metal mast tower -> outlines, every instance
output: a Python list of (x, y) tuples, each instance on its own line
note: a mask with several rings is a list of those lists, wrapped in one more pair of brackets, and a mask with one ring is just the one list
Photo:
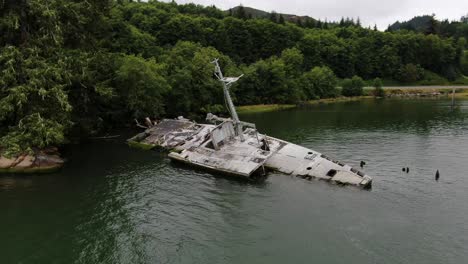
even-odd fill
[(242, 124), (240, 121), (231, 97), (229, 92), (229, 88), (231, 87), (233, 83), (237, 82), (243, 75), (242, 75), (238, 77), (224, 77), (218, 62), (219, 59), (215, 59), (212, 63), (215, 64), (215, 75), (219, 81), (223, 84), (224, 95), (228, 110), (231, 115), (232, 118), (235, 126), (236, 134), (240, 137), (241, 141), (244, 141), (243, 130)]

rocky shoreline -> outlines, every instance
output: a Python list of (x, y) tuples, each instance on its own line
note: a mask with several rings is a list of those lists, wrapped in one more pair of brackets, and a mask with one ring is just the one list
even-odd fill
[(433, 97), (446, 96), (449, 94), (447, 93), (445, 94), (438, 91), (435, 91), (431, 92), (416, 92), (410, 93), (406, 92), (394, 93), (388, 93), (386, 96), (386, 97), (391, 98), (398, 97), (396, 98), (407, 97)]
[(61, 168), (64, 164), (64, 160), (60, 156), (58, 150), (55, 148), (50, 148), (50, 149), (34, 151), (34, 153), (30, 154), (25, 154), (14, 157), (6, 157), (0, 154), (0, 173), (47, 173), (55, 171)]

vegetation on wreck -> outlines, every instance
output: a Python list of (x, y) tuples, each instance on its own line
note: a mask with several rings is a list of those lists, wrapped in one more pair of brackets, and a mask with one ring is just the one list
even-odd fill
[[(233, 89), (236, 105), (281, 104), (296, 104), (313, 100), (341, 96), (362, 96), (363, 80), (381, 78), (384, 82), (440, 84), (458, 80), (464, 81), (463, 74), (468, 75), (468, 55), (466, 51), (466, 34), (451, 35), (407, 30), (394, 30), (387, 32), (364, 28), (356, 21), (345, 20), (335, 23), (324, 22), (307, 18), (293, 20), (279, 16), (259, 17), (248, 15), (240, 8), (230, 12), (224, 12), (214, 7), (207, 7), (191, 4), (182, 5), (155, 1), (140, 2), (121, 0), (91, 0), (87, 1), (67, 0), (0, 1), (0, 142), (1, 156), (14, 157), (50, 146), (58, 146), (73, 138), (84, 138), (127, 123), (135, 118), (185, 115), (191, 117), (213, 112), (224, 112), (222, 89), (212, 77), (213, 66), (208, 63), (217, 57), (228, 75), (246, 74)], [(337, 89), (343, 81), (343, 90)]]

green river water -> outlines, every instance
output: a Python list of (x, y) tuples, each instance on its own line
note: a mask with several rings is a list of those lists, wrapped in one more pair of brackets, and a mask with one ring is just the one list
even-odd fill
[[(256, 123), (261, 132), (300, 144), (357, 167), (362, 159), (368, 163), (364, 171), (375, 179), (372, 190), (366, 191), (351, 187), (340, 187), (317, 181), (307, 181), (273, 173), (262, 183), (245, 183), (172, 164), (163, 153), (133, 149), (124, 144), (124, 139), (106, 142), (96, 142), (68, 147), (65, 151), (68, 162), (61, 172), (47, 175), (0, 175), (0, 263), (266, 263), (392, 263), (468, 263), (468, 100), (458, 100), (456, 109), (451, 112), (449, 99), (425, 99), (421, 100), (370, 100), (313, 106), (285, 111), (242, 115), (243, 120)], [(436, 170), (440, 170), (441, 178), (437, 183), (434, 178)], [(410, 173), (402, 173), (402, 167), (410, 167)]]

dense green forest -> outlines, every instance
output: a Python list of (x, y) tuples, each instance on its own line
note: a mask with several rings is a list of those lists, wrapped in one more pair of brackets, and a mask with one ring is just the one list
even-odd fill
[(13, 154), (63, 143), (72, 138), (83, 138), (130, 122), (135, 118), (185, 115), (191, 117), (210, 112), (223, 112), (223, 95), (218, 83), (213, 78), (212, 58), (219, 58), (223, 68), (228, 75), (246, 74), (234, 88), (236, 104), (297, 103), (314, 99), (339, 96), (341, 91), (336, 88), (338, 81), (343, 79), (343, 94), (352, 96), (362, 94), (362, 79), (370, 80), (378, 77), (408, 83), (423, 81), (435, 83), (455, 79), (468, 73), (468, 63), (465, 38), (401, 30), (386, 32), (363, 28), (358, 21), (345, 20), (335, 23), (314, 20), (289, 22), (280, 16), (261, 18), (248, 17), (241, 7), (234, 12), (224, 12), (214, 7), (205, 7), (193, 4), (181, 5), (156, 1), (140, 2), (120, 0), (3, 0), (0, 5), (0, 146), (6, 154)]
[(458, 21), (454, 21), (444, 20), (440, 21), (435, 18), (435, 15), (424, 15), (415, 17), (408, 21), (400, 22), (398, 21), (388, 27), (387, 31), (393, 32), (400, 30), (404, 30), (427, 34), (435, 34), (444, 37), (450, 37), (459, 38), (461, 37), (468, 38), (468, 15), (464, 16)]

